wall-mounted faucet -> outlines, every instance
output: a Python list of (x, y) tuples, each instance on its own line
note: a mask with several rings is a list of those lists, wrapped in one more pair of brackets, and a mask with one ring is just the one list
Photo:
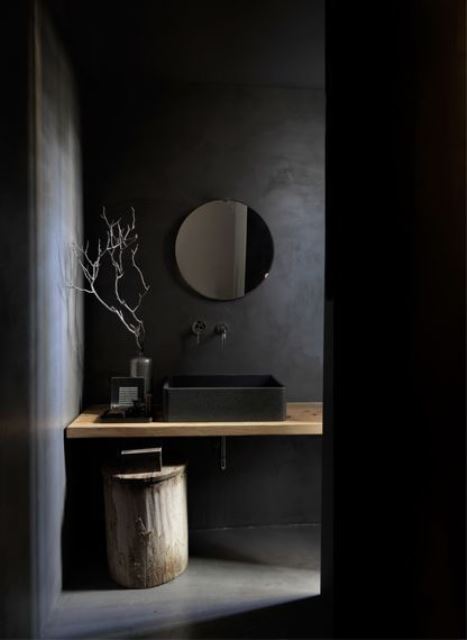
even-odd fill
[(203, 320), (195, 320), (192, 325), (192, 332), (195, 337), (196, 337), (196, 342), (198, 346), (200, 344), (201, 336), (206, 332), (207, 326), (206, 322)]
[(223, 322), (221, 322), (216, 325), (214, 330), (215, 334), (220, 336), (221, 340), (221, 347), (223, 348), (225, 344), (227, 339), (227, 335), (229, 328), (227, 324)]

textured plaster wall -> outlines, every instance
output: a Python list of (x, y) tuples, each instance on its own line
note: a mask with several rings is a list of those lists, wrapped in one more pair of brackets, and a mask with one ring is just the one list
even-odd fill
[(61, 588), (62, 573), (61, 542), (66, 486), (65, 470), (64, 427), (79, 413), (82, 387), (83, 357), (83, 324), (82, 299), (65, 285), (73, 276), (70, 260), (71, 242), (81, 239), (82, 219), (82, 205), (81, 163), (77, 103), (72, 73), (65, 54), (46, 16), (39, 7), (35, 27), (34, 72), (35, 109), (34, 114), (34, 168), (35, 190), (33, 221), (33, 261), (32, 300), (34, 311), (34, 395), (33, 424), (37, 455), (36, 468), (36, 506), (37, 536), (36, 559), (39, 593), (39, 620), (43, 631)]

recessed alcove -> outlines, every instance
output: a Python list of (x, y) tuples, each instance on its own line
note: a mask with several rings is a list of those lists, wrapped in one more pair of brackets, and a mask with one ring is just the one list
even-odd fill
[[(1, 132), (2, 273), (0, 505), (1, 519), (0, 636), (8, 638), (94, 636), (154, 637), (465, 637), (465, 308), (465, 7), (462, 1), (377, 3), (326, 2), (327, 43), (325, 428), (322, 437), (324, 501), (319, 500), (321, 445), (268, 437), (229, 440), (227, 472), (219, 470), (219, 437), (180, 440), (173, 452), (191, 459), (190, 495), (194, 573), (154, 591), (120, 591), (108, 581), (103, 550), (100, 466), (112, 439), (65, 439), (65, 429), (87, 406), (105, 396), (108, 376), (126, 367), (131, 341), (88, 301), (66, 290), (69, 244), (94, 235), (94, 216), (101, 199), (137, 200), (139, 221), (152, 238), (152, 253), (145, 266), (159, 276), (151, 284), (159, 306), (153, 305), (152, 355), (157, 355), (156, 378), (182, 366), (206, 365), (219, 355), (218, 341), (192, 348), (185, 322), (196, 320), (229, 325), (230, 364), (265, 360), (276, 376), (286, 354), (285, 382), (298, 402), (321, 380), (321, 362), (301, 371), (302, 356), (313, 362), (318, 334), (303, 348), (310, 288), (297, 300), (296, 269), (313, 271), (308, 255), (300, 264), (302, 241), (289, 232), (294, 215), (282, 217), (270, 207), (285, 190), (290, 204), (291, 169), (280, 164), (273, 180), (266, 182), (269, 153), (250, 163), (249, 154), (231, 154), (242, 131), (254, 147), (258, 131), (297, 131), (295, 115), (307, 113), (307, 59), (320, 60), (303, 45), (311, 0), (125, 3), (17, 0), (4, 3), (1, 65), (4, 93)], [(267, 287), (259, 287), (251, 300), (215, 307), (177, 287), (171, 251), (181, 221), (200, 204), (218, 198), (241, 202), (242, 190), (282, 244)], [(298, 562), (312, 570), (318, 557), (295, 552), (322, 519), (321, 596), (301, 599), (301, 587), (278, 588), (279, 566), (292, 576)], [(199, 557), (225, 574), (241, 572), (256, 593), (244, 591), (246, 610), (236, 613), (242, 588), (228, 611), (227, 581), (197, 600)], [(286, 272), (288, 289), (260, 316), (256, 311)], [(292, 119), (281, 90), (288, 88), (305, 101)], [(271, 189), (262, 204), (248, 188), (253, 177)], [(208, 176), (219, 180), (219, 193), (193, 190)], [(332, 608), (332, 625), (318, 631), (323, 602)], [(288, 553), (275, 530), (288, 526), (294, 554)], [(142, 89), (141, 76), (163, 70), (162, 80)], [(297, 523), (306, 490), (310, 517)], [(233, 526), (233, 512), (255, 527)], [(205, 24), (214, 27), (211, 39), (201, 38)], [(142, 125), (138, 144), (131, 118)], [(226, 171), (225, 158), (233, 159), (236, 171)], [(255, 347), (245, 360), (244, 340)], [(312, 29), (305, 41), (321, 42)]]
[[(154, 361), (156, 390), (164, 377), (178, 373), (272, 373), (286, 385), (289, 402), (322, 402), (324, 319), (324, 1), (297, 0), (292, 3), (211, 2), (183, 3), (145, 2), (119, 8), (112, 3), (50, 2), (38, 5), (35, 18), (36, 174), (40, 227), (36, 246), (45, 259), (37, 280), (39, 345), (37, 409), (40, 420), (39, 456), (38, 571), (41, 595), (39, 617), (43, 637), (95, 637), (99, 635), (150, 637), (321, 637), (323, 622), (320, 607), (321, 443), (319, 435), (240, 436), (227, 439), (227, 470), (219, 469), (219, 437), (156, 438), (168, 459), (183, 460), (189, 464), (190, 567), (185, 574), (168, 585), (144, 591), (126, 591), (111, 583), (106, 570), (101, 475), (102, 460), (115, 448), (135, 445), (132, 439), (64, 439), (64, 429), (87, 406), (108, 401), (110, 376), (127, 374), (134, 347), (131, 336), (92, 299), (63, 288), (69, 269), (69, 243), (98, 237), (102, 204), (116, 215), (134, 205), (140, 237), (141, 266), (152, 288), (143, 309), (148, 330), (147, 349)], [(275, 255), (269, 279), (243, 299), (219, 303), (192, 294), (177, 277), (173, 250), (176, 232), (185, 216), (203, 202), (218, 198), (245, 200), (266, 220), (274, 239)], [(188, 333), (193, 321), (201, 317), (211, 326), (226, 320), (231, 328), (224, 350), (215, 336), (198, 348)], [(155, 439), (137, 439), (138, 447)]]

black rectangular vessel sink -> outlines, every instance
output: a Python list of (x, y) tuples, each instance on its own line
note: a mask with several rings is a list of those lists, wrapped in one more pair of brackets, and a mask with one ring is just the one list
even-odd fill
[(227, 422), (248, 421), (281, 421), (285, 419), (286, 413), (285, 387), (270, 375), (178, 375), (170, 378), (165, 382), (163, 391), (164, 419), (170, 422), (212, 422), (223, 421)]

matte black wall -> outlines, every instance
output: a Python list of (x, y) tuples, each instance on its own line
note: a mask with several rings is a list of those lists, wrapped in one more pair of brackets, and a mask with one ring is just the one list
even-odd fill
[[(104, 227), (96, 221), (102, 203), (106, 203), (109, 214), (120, 215), (131, 202), (136, 207), (140, 246), (140, 261), (151, 289), (142, 309), (147, 327), (146, 351), (154, 358), (156, 380), (178, 372), (272, 373), (286, 385), (289, 401), (321, 400), (322, 392), (324, 255), (324, 101), (323, 92), (214, 85), (193, 85), (163, 89), (159, 95), (143, 96), (143, 105), (138, 94), (124, 110), (99, 123), (99, 139), (93, 132), (85, 141), (94, 197), (87, 202), (88, 236), (95, 238)], [(175, 235), (185, 216), (200, 203), (216, 198), (230, 198), (245, 201), (261, 214), (272, 231), (276, 253), (268, 280), (242, 299), (232, 302), (211, 302), (190, 291), (178, 277), (174, 254)], [(92, 402), (108, 400), (109, 376), (125, 373), (134, 348), (131, 335), (94, 300), (88, 300), (86, 379), (86, 400)], [(208, 321), (208, 333), (199, 348), (190, 332), (193, 321), (199, 317)], [(225, 350), (213, 332), (215, 323), (224, 320), (230, 327)]]
[[(180, 85), (161, 88), (160, 92), (140, 92), (121, 107), (104, 104), (85, 130), (87, 197), (87, 235), (94, 237), (102, 228), (96, 219), (102, 202), (116, 215), (133, 203), (141, 239), (141, 266), (152, 287), (143, 309), (147, 327), (147, 353), (153, 357), (156, 381), (177, 372), (220, 372), (271, 373), (286, 384), (289, 401), (320, 400), (322, 395), (324, 242), (324, 94), (320, 91), (216, 85)], [(178, 446), (192, 467), (190, 499), (190, 524), (195, 527), (307, 522), (320, 520), (320, 439), (281, 438), (268, 440), (229, 439), (229, 471), (219, 475), (217, 441)], [(221, 197), (244, 200), (262, 215), (270, 228), (275, 242), (275, 259), (268, 281), (239, 301), (224, 303), (207, 301), (188, 289), (179, 279), (174, 258), (175, 233), (187, 213), (202, 202)], [(130, 334), (93, 299), (87, 299), (85, 402), (106, 402), (109, 397), (109, 376), (126, 374), (134, 347)], [(198, 348), (189, 328), (197, 317), (208, 321), (209, 334)], [(224, 352), (213, 330), (215, 322), (226, 321), (230, 328)], [(176, 454), (176, 443), (169, 448)]]
[(198, 0), (194, 3), (183, 0), (140, 0), (135, 3), (116, 3), (112, 0), (82, 0), (78, 1), (46, 0), (56, 16), (74, 57), (75, 66), (86, 85), (94, 84), (97, 92), (112, 76), (119, 90), (118, 100), (125, 99), (130, 87), (136, 90), (141, 87), (141, 80), (212, 83), (324, 89), (324, 24), (325, 0)]

